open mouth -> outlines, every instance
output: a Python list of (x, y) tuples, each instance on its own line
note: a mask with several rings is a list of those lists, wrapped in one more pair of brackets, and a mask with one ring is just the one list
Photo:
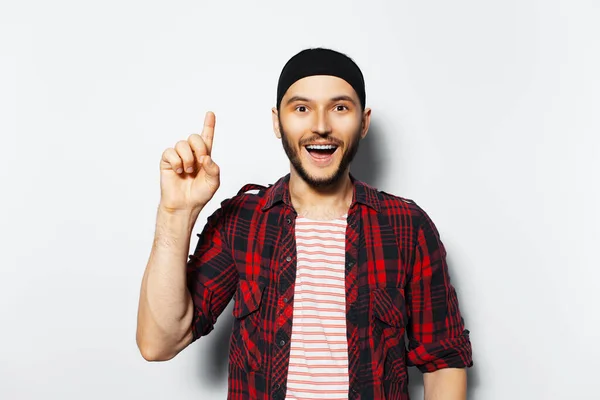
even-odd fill
[(304, 146), (313, 161), (314, 162), (319, 165), (327, 164), (333, 159), (333, 155), (337, 150), (339, 146), (332, 144), (326, 144), (322, 145), (310, 145)]

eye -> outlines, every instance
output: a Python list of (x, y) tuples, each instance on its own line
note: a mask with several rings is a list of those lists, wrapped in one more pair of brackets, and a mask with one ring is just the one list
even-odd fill
[(296, 106), (295, 109), (296, 111), (305, 112), (306, 110), (306, 106), (302, 105), (298, 105), (300, 106)]
[(343, 105), (337, 105), (336, 108), (337, 111), (344, 111), (350, 109), (347, 106)]

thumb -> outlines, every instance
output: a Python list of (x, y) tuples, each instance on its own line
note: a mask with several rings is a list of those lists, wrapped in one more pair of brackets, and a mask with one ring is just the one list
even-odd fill
[(202, 167), (205, 171), (208, 176), (212, 178), (217, 178), (219, 177), (220, 169), (218, 165), (212, 160), (211, 156), (207, 155), (206, 155), (202, 157)]

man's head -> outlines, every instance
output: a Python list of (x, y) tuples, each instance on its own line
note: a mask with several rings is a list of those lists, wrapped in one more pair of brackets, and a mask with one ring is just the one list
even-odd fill
[(363, 76), (359, 68), (348, 56), (332, 50), (318, 48), (304, 50), (290, 59), (283, 68), (279, 81), (277, 92), (277, 107), (273, 107), (273, 125), (276, 136), (282, 140), (283, 146), (295, 172), (312, 187), (327, 187), (337, 182), (348, 172), (349, 166), (357, 152), (360, 140), (366, 136), (369, 126), (371, 109), (365, 109), (365, 92)]

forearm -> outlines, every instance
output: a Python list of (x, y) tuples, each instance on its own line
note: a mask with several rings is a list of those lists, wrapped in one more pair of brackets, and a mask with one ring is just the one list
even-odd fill
[(445, 368), (432, 372), (424, 373), (424, 400), (466, 400), (467, 396), (467, 376), (466, 369), (462, 368)]
[(187, 213), (175, 213), (166, 211), (159, 206), (157, 214), (155, 237), (147, 266), (143, 277), (138, 310), (137, 343), (144, 358), (154, 360), (164, 360), (172, 357), (186, 345), (190, 335), (193, 310), (193, 305), (191, 297), (186, 285), (186, 267), (191, 235), (199, 211)]

